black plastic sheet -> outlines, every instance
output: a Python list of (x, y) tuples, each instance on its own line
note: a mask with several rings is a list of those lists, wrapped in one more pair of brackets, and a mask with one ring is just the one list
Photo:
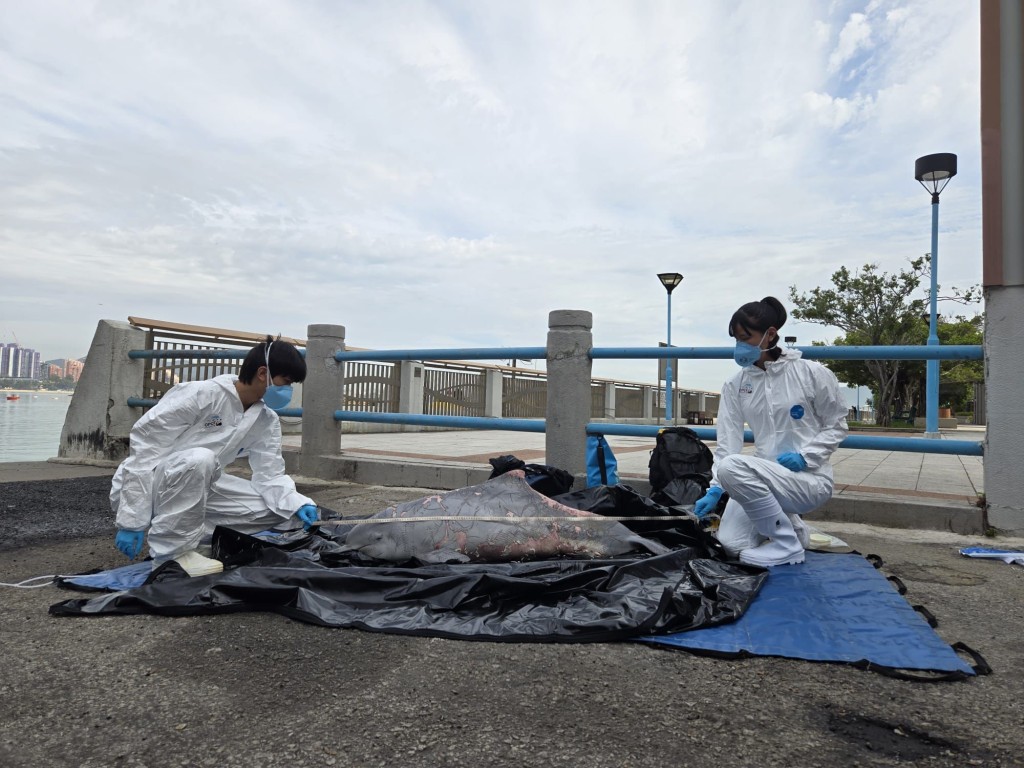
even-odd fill
[[(311, 533), (296, 530), (253, 536), (218, 526), (213, 535), (214, 556), (226, 563), (224, 573), (189, 579), (173, 560), (154, 571), (144, 586), (86, 599), (71, 599), (50, 607), (51, 615), (74, 616), (131, 614), (202, 615), (246, 611), (271, 611), (319, 625), (428, 636), (497, 641), (575, 642), (612, 640), (679, 632), (733, 621), (744, 613), (768, 575), (765, 570), (727, 561), (717, 541), (691, 516), (676, 514), (625, 486), (600, 486), (573, 494), (566, 501), (577, 508), (619, 518), (630, 531), (668, 547), (668, 553), (652, 556), (642, 553), (605, 558), (563, 557), (525, 562), (469, 563), (380, 562), (345, 543), (357, 523), (330, 520)], [(510, 487), (502, 509), (516, 509), (520, 514), (551, 513), (556, 508), (522, 480), (505, 476), (488, 482)], [(485, 505), (493, 504), (485, 494), (468, 494)], [(459, 501), (473, 489), (450, 492)]]

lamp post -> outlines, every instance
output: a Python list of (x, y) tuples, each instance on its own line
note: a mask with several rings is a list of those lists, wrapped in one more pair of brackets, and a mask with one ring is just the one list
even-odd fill
[[(667, 348), (671, 348), (671, 293), (681, 283), (683, 276), (678, 273), (659, 273), (658, 278), (664, 286), (667, 292), (668, 303), (667, 318)], [(665, 417), (666, 423), (672, 423), (672, 362), (670, 356), (666, 361), (666, 398)]]
[[(928, 346), (939, 346), (937, 332), (938, 215), (940, 194), (948, 183), (957, 172), (957, 155), (952, 153), (938, 153), (919, 157), (915, 163), (915, 178), (931, 194), (932, 214), (931, 243), (931, 284)], [(940, 438), (938, 423), (939, 360), (927, 360), (926, 373), (926, 420), (925, 437)]]

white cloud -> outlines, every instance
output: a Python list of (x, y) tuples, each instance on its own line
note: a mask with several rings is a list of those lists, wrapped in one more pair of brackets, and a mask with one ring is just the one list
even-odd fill
[(869, 47), (872, 41), (871, 36), (871, 27), (867, 16), (862, 13), (852, 13), (840, 32), (837, 46), (830, 56), (828, 63), (828, 72), (833, 73), (837, 72), (862, 50)]
[[(835, 268), (875, 261), (891, 272), (929, 248), (929, 202), (912, 177), (914, 157), (939, 150), (959, 153), (961, 173), (943, 196), (942, 282), (965, 284), (981, 278), (977, 3), (916, 0), (667, 3), (411, 2), (381, 4), (266, 2), (123, 4), (13, 0), (0, 6), (0, 174), (0, 251), (5, 265), (0, 340), (11, 332), (49, 357), (83, 354), (98, 318), (135, 316), (303, 336), (308, 323), (343, 323), (353, 344), (368, 347), (541, 345), (552, 308), (591, 309), (598, 345), (649, 346), (664, 338), (665, 298), (655, 272), (675, 269), (686, 276), (673, 298), (673, 342), (722, 346), (726, 319), (745, 300), (825, 284)], [(716, 389), (728, 371), (726, 363), (700, 362), (686, 366), (692, 385)], [(654, 362), (599, 365), (631, 378), (651, 378)], [(800, 339), (828, 338), (827, 328), (797, 327)]]

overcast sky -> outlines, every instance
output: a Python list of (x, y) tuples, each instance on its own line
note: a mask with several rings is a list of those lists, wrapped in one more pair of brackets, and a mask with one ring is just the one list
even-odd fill
[[(369, 348), (543, 346), (551, 309), (591, 310), (596, 346), (654, 346), (666, 336), (666, 294), (655, 273), (676, 270), (686, 277), (673, 295), (672, 341), (683, 346), (725, 346), (727, 319), (745, 301), (828, 285), (832, 271), (873, 262), (893, 273), (930, 249), (930, 198), (913, 178), (915, 157), (935, 152), (958, 153), (959, 173), (941, 197), (939, 277), (945, 289), (981, 281), (978, 1), (974, 0), (765, 0), (366, 2), (73, 2), (4, 0), (0, 9), (0, 342), (18, 339), (47, 358), (85, 355), (98, 320), (142, 317), (305, 338), (308, 323), (344, 324), (350, 345)], [(684, 383), (716, 391), (735, 366), (728, 360), (684, 362)], [(655, 361), (598, 362), (594, 374), (654, 381)], [(804, 343), (835, 338), (837, 330), (793, 322), (784, 329)]]

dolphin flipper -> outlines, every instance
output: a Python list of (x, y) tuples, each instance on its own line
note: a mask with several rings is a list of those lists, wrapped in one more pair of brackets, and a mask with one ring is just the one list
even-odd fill
[(428, 564), (444, 564), (453, 562), (462, 563), (466, 563), (470, 562), (470, 557), (462, 553), (449, 549), (433, 550), (425, 554), (417, 554), (416, 559)]

